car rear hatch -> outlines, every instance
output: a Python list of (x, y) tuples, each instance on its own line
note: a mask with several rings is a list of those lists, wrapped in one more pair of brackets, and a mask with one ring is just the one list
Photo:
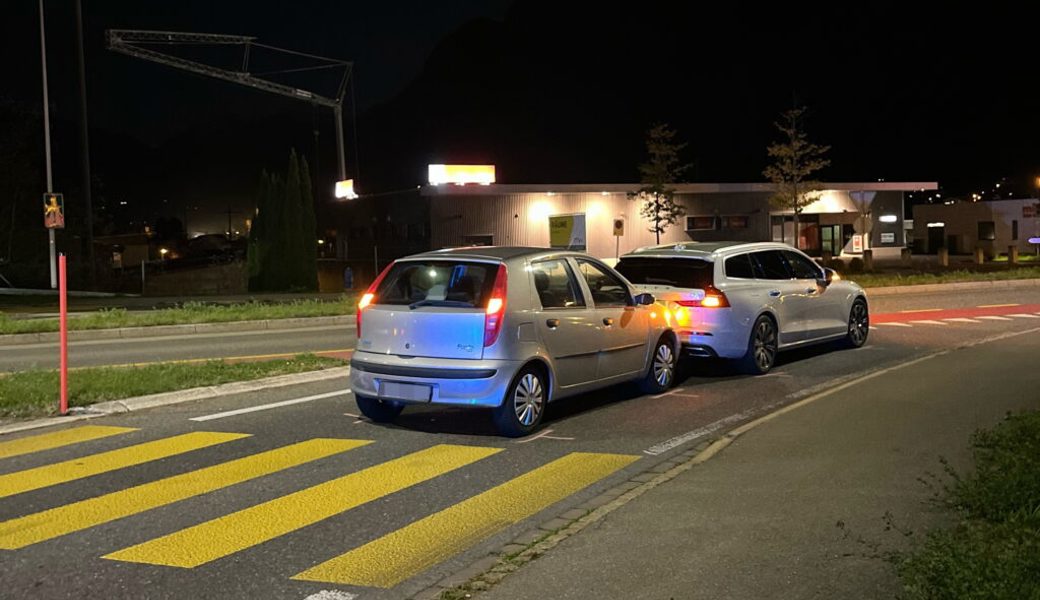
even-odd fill
[(664, 256), (630, 256), (621, 258), (616, 269), (639, 289), (653, 294), (656, 300), (667, 309), (670, 323), (680, 334), (690, 332), (708, 316), (699, 312), (705, 310), (712, 311), (730, 306), (726, 295), (714, 287), (714, 262), (697, 258)]
[(489, 317), (488, 305), (495, 291), (499, 270), (503, 271), (501, 281), (504, 286), (504, 266), (499, 263), (468, 260), (436, 259), (432, 260), (400, 260), (391, 265), (375, 286), (368, 304), (359, 314), (360, 331), (358, 349), (367, 352), (413, 357), (456, 359), (482, 359)]

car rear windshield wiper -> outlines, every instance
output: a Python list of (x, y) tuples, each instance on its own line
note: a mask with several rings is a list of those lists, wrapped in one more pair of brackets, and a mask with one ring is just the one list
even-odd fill
[(408, 305), (409, 309), (413, 310), (420, 307), (429, 306), (449, 307), (474, 308), (474, 304), (469, 302), (452, 300), (435, 300), (426, 299), (414, 302)]

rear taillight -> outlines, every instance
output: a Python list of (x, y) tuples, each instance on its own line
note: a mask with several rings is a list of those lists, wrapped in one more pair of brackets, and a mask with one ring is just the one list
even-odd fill
[(699, 300), (678, 300), (675, 302), (681, 306), (688, 307), (719, 308), (731, 307), (724, 292), (713, 287), (708, 286), (705, 290), (705, 297)]
[(361, 339), (362, 321), (362, 311), (375, 301), (375, 293), (379, 285), (392, 267), (394, 263), (391, 263), (382, 271), (367, 289), (358, 302), (356, 316), (356, 338)]
[(486, 306), (484, 336), (484, 347), (492, 346), (496, 342), (502, 327), (506, 304), (507, 290), (507, 273), (505, 265), (499, 265), (490, 297)]

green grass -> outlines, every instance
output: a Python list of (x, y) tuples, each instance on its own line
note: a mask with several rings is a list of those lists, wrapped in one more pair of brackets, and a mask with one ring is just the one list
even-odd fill
[(1040, 278), (1040, 268), (1032, 267), (1021, 267), (1001, 270), (979, 272), (964, 270), (958, 270), (942, 272), (888, 273), (883, 272), (873, 273), (850, 273), (843, 275), (844, 278), (853, 281), (866, 288), (875, 287), (919, 285), (964, 282), (1028, 279)]
[[(297, 300), (279, 303), (252, 302), (226, 305), (217, 305), (200, 302), (188, 302), (178, 307), (136, 311), (128, 311), (122, 308), (101, 310), (87, 313), (78, 313), (68, 319), (69, 330), (81, 330), (166, 325), (206, 323), (345, 315), (354, 314), (355, 300), (352, 295), (344, 295), (333, 301), (313, 300)], [(0, 334), (52, 332), (58, 330), (58, 318), (14, 319), (0, 312)]]
[[(123, 367), (90, 367), (69, 371), (69, 406), (84, 406), (99, 402), (204, 386), (335, 367), (346, 364), (345, 360), (304, 354), (288, 359), (254, 362), (227, 363), (217, 360), (195, 363), (162, 363)], [(56, 414), (59, 395), (59, 373), (55, 370), (35, 370), (14, 373), (0, 376), (0, 418), (15, 418), (38, 417)]]
[(970, 476), (961, 477), (951, 472), (953, 483), (947, 488), (944, 503), (957, 517), (956, 526), (929, 533), (922, 545), (911, 553), (896, 556), (896, 566), (903, 582), (905, 600), (937, 600), (970, 598), (980, 600), (1040, 599), (1040, 411), (1010, 416), (994, 429), (977, 433), (972, 439), (976, 470)]

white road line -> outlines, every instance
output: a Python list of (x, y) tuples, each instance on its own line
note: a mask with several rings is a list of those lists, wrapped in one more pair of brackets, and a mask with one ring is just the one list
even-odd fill
[(745, 411), (724, 418), (705, 426), (680, 435), (653, 446), (643, 451), (647, 455), (658, 455), (674, 448), (710, 434), (722, 428), (731, 423), (743, 420), (755, 414), (755, 411)]
[(323, 590), (307, 596), (304, 600), (355, 600), (358, 595), (337, 590)]
[(945, 318), (944, 320), (946, 321), (962, 323), (979, 323), (980, 321), (974, 319), (968, 318)]
[(283, 401), (228, 411), (192, 418), (188, 420), (199, 422), (208, 421), (233, 416), (303, 403), (321, 399), (350, 394), (350, 390), (341, 390)]
[(1007, 321), (1011, 321), (1012, 319), (1006, 317), (1000, 316), (980, 316), (977, 318), (982, 319), (988, 320)]
[(911, 327), (913, 326), (905, 323), (893, 322), (886, 322), (884, 323), (878, 323), (877, 325), (881, 326), (900, 327)]
[(1017, 314), (1012, 314), (1006, 315), (1010, 317), (1025, 318), (1031, 318), (1033, 319), (1040, 318), (1040, 316), (1031, 314), (1023, 313), (1015, 313)]
[(545, 436), (546, 436), (554, 430), (552, 429), (547, 429), (533, 436), (527, 437), (523, 439), (515, 441), (515, 443), (525, 443), (536, 440)]
[(937, 312), (945, 309), (937, 308), (930, 308), (928, 309), (918, 309), (902, 310), (898, 312), (903, 313), (909, 313), (930, 312)]
[(572, 441), (576, 438), (572, 437), (554, 436), (545, 435), (547, 436), (543, 436), (543, 439), (548, 439), (566, 441)]
[(876, 330), (879, 328), (876, 326), (870, 326), (869, 329), (872, 330)]
[(1009, 303), (1005, 304), (997, 304), (979, 305), (978, 308), (992, 308), (1003, 307), (1020, 306), (1020, 303)]
[[(311, 327), (292, 329), (269, 329), (245, 331), (235, 331), (208, 333), (186, 333), (178, 335), (167, 335), (151, 337), (124, 337), (93, 340), (69, 340), (69, 347), (78, 347), (100, 345), (122, 345), (142, 343), (151, 343), (175, 340), (191, 341), (215, 338), (225, 339), (229, 337), (252, 336), (270, 336), (284, 334), (315, 332), (324, 332), (341, 329), (353, 330), (357, 327), (353, 325), (331, 325), (323, 327)], [(8, 351), (17, 352), (27, 349), (35, 349), (56, 347), (60, 344), (55, 341), (26, 344), (19, 344), (4, 346), (0, 346), (0, 351)]]
[(942, 321), (932, 320), (913, 320), (909, 323), (919, 324), (936, 325), (948, 325), (948, 323)]

